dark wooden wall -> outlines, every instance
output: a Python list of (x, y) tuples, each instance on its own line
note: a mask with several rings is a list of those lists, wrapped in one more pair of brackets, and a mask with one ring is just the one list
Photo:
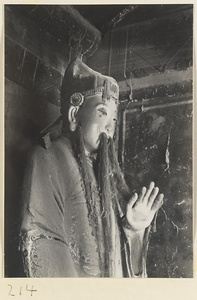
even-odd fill
[[(174, 10), (172, 14), (163, 14), (159, 17), (132, 24), (130, 20), (122, 26), (108, 32), (99, 44), (101, 37), (100, 32), (82, 17), (74, 8), (67, 6), (5, 5), (5, 146), (6, 154), (5, 183), (6, 187), (5, 208), (5, 276), (11, 277), (22, 276), (20, 258), (17, 247), (20, 212), (20, 193), (28, 152), (38, 140), (40, 131), (56, 119), (59, 115), (60, 89), (64, 71), (69, 61), (76, 56), (84, 53), (83, 59), (92, 68), (117, 79), (120, 87), (119, 159), (131, 190), (137, 190), (151, 180), (155, 180), (165, 194), (165, 203), (157, 218), (157, 232), (152, 234), (148, 258), (148, 273), (150, 277), (192, 277), (192, 124), (192, 14), (192, 7)], [(56, 134), (60, 133), (58, 126)]]

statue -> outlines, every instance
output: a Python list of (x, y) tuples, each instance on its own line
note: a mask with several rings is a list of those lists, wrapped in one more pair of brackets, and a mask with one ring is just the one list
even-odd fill
[(20, 248), (22, 254), (25, 272), (28, 277), (146, 277), (146, 257), (151, 223), (163, 202), (163, 194), (159, 194), (159, 190), (152, 181), (148, 188), (143, 187), (140, 193), (132, 195), (121, 172), (116, 156), (113, 139), (116, 128), (119, 92), (118, 84), (114, 79), (94, 71), (77, 58), (67, 67), (62, 84), (61, 97), (62, 135), (53, 141), (48, 149), (38, 146), (32, 151), (27, 168), (23, 188), (23, 202), (22, 221), (20, 235), (21, 239)]

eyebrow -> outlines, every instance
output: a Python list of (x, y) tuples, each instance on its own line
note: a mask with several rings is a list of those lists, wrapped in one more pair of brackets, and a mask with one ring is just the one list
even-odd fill
[[(108, 106), (104, 103), (99, 103), (96, 105), (96, 109), (98, 106), (104, 106), (108, 108)], [(119, 111), (117, 110), (113, 111), (116, 113)]]
[(106, 104), (101, 102), (101, 103), (96, 104), (96, 107), (100, 106), (103, 105), (101, 106), (106, 106), (107, 108), (107, 105)]

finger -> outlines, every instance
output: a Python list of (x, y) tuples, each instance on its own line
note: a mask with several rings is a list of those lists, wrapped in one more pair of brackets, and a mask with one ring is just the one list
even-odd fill
[(146, 193), (144, 197), (144, 201), (148, 201), (148, 199), (153, 189), (155, 184), (153, 183), (155, 182), (151, 182)]
[(151, 210), (157, 211), (163, 204), (164, 194), (159, 194), (159, 195), (154, 202), (151, 208)]
[(147, 200), (148, 202), (148, 206), (152, 207), (152, 205), (157, 195), (158, 195), (159, 189), (160, 188), (157, 187), (153, 188), (152, 193), (150, 195), (149, 199)]
[(130, 200), (129, 200), (128, 204), (130, 207), (134, 207), (133, 206), (137, 200), (138, 199), (138, 195), (139, 194), (135, 193), (134, 194)]
[(146, 187), (143, 187), (140, 194), (138, 198), (138, 202), (139, 201), (143, 200), (145, 194), (147, 190)]

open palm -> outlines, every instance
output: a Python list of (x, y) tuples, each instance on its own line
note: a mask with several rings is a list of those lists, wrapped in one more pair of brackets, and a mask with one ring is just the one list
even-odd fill
[(162, 206), (163, 202), (164, 195), (162, 194), (158, 194), (159, 192), (159, 188), (155, 186), (154, 182), (151, 182), (148, 188), (144, 187), (143, 187), (140, 196), (136, 192), (133, 196), (129, 201), (127, 205), (126, 212), (126, 217), (129, 224), (132, 228), (135, 231), (139, 231), (144, 229), (149, 226), (152, 221), (154, 216), (158, 209)]

